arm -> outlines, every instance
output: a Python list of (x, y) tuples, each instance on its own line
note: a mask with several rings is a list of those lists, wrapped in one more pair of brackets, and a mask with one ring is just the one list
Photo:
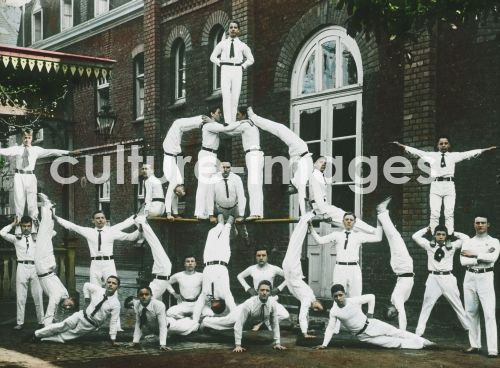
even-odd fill
[(457, 163), (461, 161), (466, 160), (473, 158), (475, 158), (482, 154), (483, 152), (488, 151), (494, 149), (496, 149), (496, 145), (488, 148), (471, 150), (463, 152), (459, 152), (453, 153), (455, 157), (454, 156), (456, 164)]
[(4, 148), (0, 148), (0, 155), (6, 156), (8, 157), (15, 156), (19, 154), (17, 146), (11, 146), (13, 147)]
[(316, 243), (321, 244), (327, 244), (333, 242), (335, 243), (335, 233), (333, 233), (333, 232), (322, 237), (317, 234), (317, 233), (312, 226), (310, 227), (311, 233), (311, 234), (316, 242)]
[(369, 234), (363, 233), (362, 238), (362, 242), (365, 243), (375, 243), (380, 242), (382, 241), (383, 233), (383, 229), (380, 223), (377, 223), (377, 226), (374, 234)]
[(38, 153), (38, 157), (41, 158), (53, 156), (60, 156), (67, 155), (71, 152), (67, 150), (51, 149), (47, 149), (40, 147), (38, 147), (39, 149), (37, 153)]
[(480, 263), (492, 263), (496, 262), (499, 256), (500, 248), (500, 244), (498, 240), (496, 240), (496, 242), (486, 251), (478, 253), (477, 259), (479, 264)]
[(114, 345), (116, 339), (117, 331), (117, 324), (119, 319), (120, 311), (120, 306), (118, 305), (113, 308), (111, 312), (111, 316), (109, 326), (109, 333), (111, 341)]
[(176, 293), (174, 288), (173, 288), (172, 284), (178, 283), (178, 281), (176, 277), (177, 274), (172, 275), (165, 285), (167, 291), (172, 295), (179, 301), (180, 299), (180, 295)]
[(246, 46), (243, 49), (243, 54), (246, 59), (244, 63), (242, 65), (243, 69), (246, 69), (254, 63), (254, 58), (250, 48), (249, 49), (248, 45), (244, 45)]
[(272, 324), (273, 336), (275, 345), (280, 345), (280, 330), (279, 321), (277, 317), (276, 304), (277, 303), (273, 303), (273, 307), (271, 312), (272, 314), (272, 321), (270, 321)]
[[(274, 274), (283, 278), (283, 279), (285, 278), (283, 270), (280, 267), (276, 266), (275, 267), (276, 273)], [(277, 288), (282, 292), (287, 285), (286, 282), (286, 280), (284, 280)]]
[(249, 289), (254, 289), (246, 282), (245, 278), (251, 276), (251, 270), (252, 266), (250, 266), (243, 271), (238, 274), (237, 277), (238, 280), (245, 291), (251, 293), (249, 294), (256, 295), (249, 292)]
[(214, 123), (206, 123), (204, 127), (204, 128), (213, 133), (219, 133), (224, 132), (224, 131), (226, 127), (219, 123), (212, 122)]
[(462, 246), (462, 251), (460, 255), (460, 261), (462, 265), (463, 266), (467, 267), (472, 266), (474, 266), (478, 264), (477, 259), (474, 255), (473, 257), (474, 252), (470, 250), (469, 251), (470, 244), (469, 246), (470, 242), (466, 240)]
[(70, 231), (72, 231), (86, 238), (90, 237), (89, 236), (89, 232), (93, 231), (92, 230), (91, 228), (80, 226), (73, 223), (57, 216), (55, 216), (56, 221), (64, 228)]
[(91, 297), (92, 292), (95, 292), (100, 290), (101, 289), (99, 286), (89, 283), (91, 282), (86, 282), (83, 287), (84, 298), (86, 299), (90, 299)]
[(454, 234), (458, 239), (455, 241), (451, 243), (452, 247), (456, 249), (460, 249), (461, 248), (464, 241), (470, 239), (466, 234), (455, 231)]
[(324, 339), (322, 344), (321, 347), (326, 348), (330, 342), (334, 334), (336, 329), (337, 319), (334, 313), (333, 312), (333, 307), (330, 313), (329, 322), (325, 331), (324, 335)]
[(426, 250), (427, 250), (430, 248), (430, 244), (428, 240), (422, 237), (428, 230), (428, 228), (426, 227), (416, 232), (412, 235), (412, 239), (421, 247)]
[(222, 51), (222, 41), (218, 43), (214, 49), (210, 57), (210, 61), (220, 67), (220, 61), (221, 63), (219, 56), (221, 55)]
[(301, 301), (300, 304), (299, 317), (298, 315), (299, 325), (302, 333), (305, 337), (307, 335), (308, 327), (308, 317), (309, 313), (310, 303), (305, 303)]
[(358, 297), (354, 297), (350, 298), (351, 301), (357, 303), (361, 305), (364, 304), (368, 304), (368, 308), (367, 315), (369, 315), (373, 316), (375, 305), (375, 295), (373, 294), (366, 294)]
[(114, 236), (114, 240), (125, 241), (134, 241), (138, 238), (140, 233), (139, 232), (138, 230), (137, 230), (132, 233), (127, 233), (120, 231), (115, 231), (113, 235)]
[(136, 318), (133, 336), (133, 344), (139, 344), (140, 340), (142, 336), (142, 331), (140, 327), (140, 315), (136, 309), (137, 305), (135, 307), (134, 305), (135, 318)]
[(15, 224), (15, 220), (13, 223), (6, 226), (0, 230), (0, 236), (7, 241), (11, 243), (14, 243), (16, 239), (16, 238), (14, 235), (10, 234), (9, 233), (14, 225)]
[(236, 178), (236, 187), (238, 202), (238, 210), (240, 217), (244, 217), (245, 214), (246, 204), (247, 199), (246, 198), (242, 181), (240, 177), (239, 176), (235, 174)]
[(161, 302), (161, 307), (157, 315), (159, 328), (159, 339), (160, 347), (165, 347), (167, 342), (167, 329), (166, 310), (165, 305)]
[(242, 306), (242, 310), (235, 323), (234, 328), (235, 346), (237, 347), (241, 347), (241, 343), (242, 337), (243, 326), (247, 319), (250, 312), (249, 308), (246, 303)]

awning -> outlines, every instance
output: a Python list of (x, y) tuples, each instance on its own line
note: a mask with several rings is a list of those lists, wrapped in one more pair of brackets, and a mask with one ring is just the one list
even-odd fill
[(101, 78), (108, 79), (111, 75), (111, 70), (113, 65), (116, 61), (111, 59), (64, 53), (60, 52), (36, 49), (17, 47), (0, 44), (0, 70), (9, 68), (27, 70), (37, 73), (42, 73), (49, 74), (53, 73), (75, 77), (88, 78)]

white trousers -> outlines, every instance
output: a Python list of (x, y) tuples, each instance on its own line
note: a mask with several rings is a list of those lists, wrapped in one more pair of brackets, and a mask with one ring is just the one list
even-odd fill
[(35, 331), (35, 336), (39, 338), (43, 341), (50, 341), (62, 343), (75, 339), (97, 329), (84, 318), (83, 311), (76, 312), (66, 319), (64, 321), (47, 326), (39, 330)]
[(92, 260), (90, 267), (90, 283), (97, 285), (101, 287), (105, 284), (104, 283), (109, 276), (113, 275), (117, 276), (117, 273), (115, 265), (114, 260)]
[(173, 214), (178, 214), (178, 199), (173, 190), (179, 185), (184, 183), (182, 176), (179, 169), (177, 165), (177, 160), (174, 156), (164, 155), (163, 164), (163, 173), (165, 177), (169, 183), (165, 196), (165, 212), (169, 212)]
[[(197, 302), (188, 302), (184, 301), (180, 303), (169, 308), (166, 313), (167, 317), (170, 317), (175, 319), (179, 319), (192, 316), (196, 303)], [(213, 316), (214, 314), (212, 310), (207, 306), (205, 304), (200, 315), (205, 316)]]
[(361, 341), (370, 343), (379, 346), (387, 348), (421, 349), (430, 343), (430, 341), (410, 332), (401, 330), (389, 324), (377, 319), (370, 319), (369, 324), (364, 332), (355, 336)]
[(27, 208), (29, 216), (34, 219), (38, 217), (37, 192), (37, 180), (35, 174), (27, 174), (15, 173), (13, 186), (14, 192), (14, 203), (16, 216), (20, 219), (24, 214), (24, 209), (27, 202)]
[(44, 325), (47, 326), (51, 325), (53, 321), (57, 307), (62, 300), (69, 297), (69, 293), (56, 274), (54, 273), (49, 275), (38, 279), (42, 288), (45, 293), (49, 298), (43, 322)]
[(177, 335), (184, 335), (182, 336), (188, 335), (194, 331), (198, 330), (199, 324), (190, 318), (186, 318), (176, 319), (167, 317), (168, 328), (167, 332), (168, 336)]
[(393, 292), (391, 296), (391, 302), (398, 311), (398, 325), (400, 330), (406, 331), (407, 325), (407, 320), (405, 308), (405, 302), (409, 299), (414, 283), (414, 277), (398, 277)]
[(442, 182), (433, 181), (430, 186), (430, 192), (429, 196), (430, 206), (430, 225), (433, 233), (435, 228), (439, 223), (442, 204), (444, 207), (444, 220), (449, 234), (453, 234), (454, 230), (454, 211), (456, 195), (455, 186), (454, 182), (448, 181), (440, 181)]
[(223, 101), (223, 108), (224, 120), (226, 124), (236, 121), (237, 110), (241, 91), (243, 72), (242, 66), (222, 65), (221, 68), (221, 89)]
[(36, 272), (35, 265), (29, 264), (18, 263), (16, 273), (16, 291), (17, 313), (17, 325), (24, 325), (25, 315), (25, 306), (28, 293), (28, 288), (31, 287), (31, 294), (35, 305), (38, 324), (42, 324), (44, 312), (43, 307), (43, 292), (38, 278)]
[(144, 209), (144, 215), (147, 216), (160, 216), (164, 214), (165, 210), (165, 206), (164, 202), (153, 201), (147, 205)]
[(465, 330), (469, 330), (469, 323), (467, 319), (465, 311), (462, 305), (456, 279), (454, 275), (439, 275), (429, 274), (426, 285), (422, 307), (415, 333), (420, 336), (424, 334), (427, 322), (434, 306), (438, 299), (443, 295), (453, 308), (462, 326)]
[(496, 300), (494, 284), (494, 272), (489, 272), (478, 274), (466, 271), (463, 288), (464, 288), (464, 296), (465, 310), (470, 324), (469, 337), (471, 347), (477, 348), (481, 348), (481, 334), (479, 308), (480, 303), (485, 317), (486, 337), (488, 350), (488, 354), (498, 354), (497, 337), (497, 326), (495, 313), (496, 311)]
[(296, 187), (298, 191), (298, 195), (299, 207), (301, 216), (306, 214), (305, 200), (306, 198), (306, 189), (311, 175), (313, 171), (313, 163), (311, 154), (306, 154), (305, 156), (299, 157), (290, 157), (290, 163), (292, 166), (297, 165), (296, 169), (292, 176), (291, 183)]
[(210, 196), (208, 194), (212, 184), (211, 179), (212, 175), (216, 173), (217, 156), (213, 153), (205, 150), (200, 150), (198, 154), (198, 184), (196, 194), (196, 199), (194, 216), (202, 218), (208, 218), (208, 201)]
[(362, 275), (361, 268), (357, 265), (343, 265), (335, 264), (333, 272), (333, 284), (340, 284), (344, 286), (347, 297), (354, 297), (362, 295)]
[(248, 173), (247, 180), (247, 185), (249, 196), (249, 202), (250, 216), (259, 216), (263, 217), (263, 179), (264, 157), (264, 153), (261, 151), (249, 151), (245, 156), (246, 165)]
[(162, 301), (163, 295), (167, 289), (168, 280), (162, 280), (154, 278), (150, 283), (149, 286), (151, 289), (153, 298)]
[[(333, 205), (327, 205), (327, 208), (325, 214), (332, 219), (332, 223), (338, 227), (343, 227), (343, 218), (346, 211), (340, 208)], [(371, 234), (375, 233), (375, 228), (367, 223), (358, 218), (357, 218), (354, 225), (354, 229), (360, 230), (366, 233)], [(321, 214), (317, 208), (313, 205), (314, 210), (317, 214)]]
[(204, 318), (201, 324), (203, 327), (210, 328), (216, 330), (229, 330), (234, 328), (234, 325), (239, 318), (242, 307), (242, 303), (233, 310), (228, 314), (224, 316), (220, 317), (215, 316), (209, 317)]

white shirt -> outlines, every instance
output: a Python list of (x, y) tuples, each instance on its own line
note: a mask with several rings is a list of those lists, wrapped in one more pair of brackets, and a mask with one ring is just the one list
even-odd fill
[(221, 124), (216, 122), (211, 122), (209, 123), (205, 123), (202, 128), (202, 147), (211, 149), (216, 150), (219, 148), (220, 141), (219, 137), (219, 133), (224, 131), (225, 127)]
[(57, 222), (63, 227), (84, 237), (87, 241), (91, 257), (104, 256), (113, 256), (113, 249), (114, 241), (132, 241), (136, 240), (139, 234), (137, 230), (132, 233), (125, 233), (114, 228), (114, 226), (109, 227), (105, 225), (101, 230), (101, 249), (99, 252), (98, 241), (98, 229), (94, 228), (79, 226), (57, 216)]
[(250, 120), (243, 120), (231, 123), (226, 126), (226, 133), (230, 133), (241, 134), (242, 139), (242, 143), (244, 151), (251, 149), (260, 149), (260, 135), (258, 127)]
[[(254, 58), (250, 49), (250, 48), (237, 37), (233, 39), (229, 37), (222, 40), (217, 44), (212, 53), (210, 57), (210, 61), (215, 64), (219, 66), (221, 62), (226, 62), (235, 63), (239, 64), (242, 63), (242, 67), (245, 69), (254, 63)], [(231, 40), (234, 40), (233, 46), (234, 50), (234, 57), (230, 57)]]
[(327, 206), (329, 205), (327, 199), (327, 186), (332, 184), (331, 178), (326, 178), (323, 173), (319, 170), (315, 168), (313, 172), (309, 181), (309, 192), (311, 201), (314, 200), (314, 202), (312, 205), (318, 214), (322, 214), (327, 212), (328, 210)]
[[(284, 272), (280, 267), (267, 263), (262, 267), (257, 264), (250, 266), (236, 276), (238, 280), (245, 290), (247, 290), (251, 287), (249, 285), (245, 280), (245, 278), (250, 276), (253, 280), (253, 287), (256, 291), (259, 284), (262, 280), (266, 280), (270, 282), (274, 286), (274, 280), (275, 276), (280, 276), (284, 278)], [(286, 285), (285, 281), (278, 286), (278, 290), (282, 291)]]
[[(276, 344), (280, 344), (280, 335), (279, 322), (277, 317), (276, 304), (275, 300), (271, 298), (267, 299), (266, 303), (262, 303), (259, 298), (259, 296), (253, 296), (245, 301), (242, 305), (241, 310), (234, 326), (235, 345), (241, 345), (243, 326), (248, 322), (255, 324), (263, 321), (267, 326), (271, 326), (273, 331), (274, 343)], [(262, 305), (264, 305), (264, 319), (262, 319)]]
[(228, 263), (231, 255), (230, 242), (229, 237), (231, 226), (231, 224), (225, 224), (219, 223), (208, 232), (206, 243), (205, 245), (203, 259), (205, 263), (213, 261), (222, 261)]
[[(375, 234), (368, 234), (350, 230), (348, 238), (346, 235), (346, 230), (339, 231), (335, 231), (327, 235), (322, 237), (317, 234), (315, 230), (310, 233), (318, 244), (323, 244), (332, 243), (336, 248), (336, 262), (359, 262), (359, 249), (363, 243), (376, 243), (382, 241), (382, 235), (383, 229), (378, 223)], [(348, 241), (346, 246), (346, 237)]]
[(185, 271), (181, 271), (171, 276), (168, 282), (167, 289), (171, 295), (175, 293), (175, 291), (171, 285), (177, 283), (179, 286), (179, 292), (182, 298), (192, 300), (197, 298), (201, 292), (203, 278), (203, 274), (199, 272), (188, 273)]
[(308, 151), (308, 147), (306, 143), (296, 134), (294, 132), (284, 125), (261, 117), (255, 114), (249, 117), (259, 129), (265, 130), (281, 139), (289, 148), (289, 157), (299, 156)]
[(145, 210), (149, 210), (149, 206), (153, 199), (163, 199), (164, 197), (163, 186), (162, 188), (161, 180), (159, 179), (153, 174), (146, 179), (144, 183), (145, 193)]
[(480, 149), (472, 150), (464, 152), (445, 152), (445, 167), (441, 167), (442, 152), (430, 152), (424, 151), (411, 147), (405, 146), (405, 150), (409, 153), (419, 157), (430, 164), (431, 174), (432, 178), (439, 177), (453, 177), (455, 172), (455, 164), (463, 160), (475, 157), (481, 154), (482, 150)]
[(102, 305), (100, 309), (92, 316), (96, 306), (98, 304), (102, 301), (106, 293), (105, 289), (90, 283), (86, 282), (83, 287), (84, 299), (90, 299), (90, 304), (85, 310), (86, 313), (89, 319), (93, 320), (100, 327), (110, 316), (109, 330), (109, 334), (112, 340), (116, 340), (117, 328), (117, 323), (120, 313), (120, 303), (115, 292), (112, 296), (107, 297), (107, 299)]
[(0, 236), (6, 240), (14, 245), (16, 252), (16, 256), (18, 261), (34, 261), (35, 255), (36, 243), (31, 234), (26, 236), (24, 235), (19, 239), (15, 236), (8, 233), (12, 230), (12, 225), (10, 224), (0, 230)]
[[(136, 320), (133, 337), (133, 343), (139, 343), (143, 333), (142, 329), (147, 328), (151, 330), (159, 332), (159, 340), (160, 346), (166, 346), (167, 338), (167, 328), (166, 309), (165, 305), (161, 300), (151, 299), (149, 304), (145, 307), (141, 304), (139, 300), (133, 300), (133, 307), (135, 314)], [(144, 308), (147, 310), (146, 315), (147, 320), (146, 325), (141, 328), (140, 323), (141, 316)]]
[(23, 156), (25, 147), (24, 145), (14, 146), (2, 149), (0, 149), (0, 155), (8, 156), (10, 157), (15, 156), (16, 160), (15, 166), (17, 170), (34, 171), (37, 159), (52, 156), (60, 156), (69, 154), (69, 151), (65, 150), (51, 149), (47, 149), (37, 146), (31, 146), (27, 147), (28, 151), (28, 166), (23, 167)]
[[(500, 243), (498, 239), (492, 237), (487, 234), (481, 234), (465, 240), (462, 247), (462, 251), (469, 250), (473, 251), (477, 254), (477, 258), (474, 258), (461, 256), (460, 259), (462, 265), (474, 269), (492, 268), (499, 257), (500, 247)], [(493, 248), (493, 252), (489, 251)]]
[[(239, 216), (244, 216), (246, 205), (246, 199), (243, 184), (241, 178), (237, 175), (231, 172), (227, 178), (223, 178), (222, 173), (217, 173), (213, 178), (214, 182), (211, 193), (209, 195), (208, 213), (213, 215), (213, 203), (219, 206), (227, 209), (235, 207), (237, 204)], [(228, 192), (226, 192), (226, 179), (227, 183)]]
[(326, 347), (329, 343), (333, 335), (336, 332), (337, 318), (347, 330), (354, 334), (355, 334), (364, 328), (367, 318), (361, 309), (361, 305), (368, 303), (368, 313), (373, 314), (375, 305), (375, 296), (372, 294), (367, 294), (358, 297), (346, 298), (344, 307), (340, 308), (335, 302), (329, 314), (329, 322), (325, 332), (323, 344), (322, 345)]
[(169, 129), (165, 138), (163, 142), (163, 151), (169, 153), (174, 154), (178, 154), (182, 152), (181, 148), (181, 144), (182, 138), (183, 133), (201, 127), (202, 123), (201, 115), (190, 118), (184, 118), (178, 119), (174, 121)]
[(444, 246), (440, 247), (444, 252), (444, 257), (438, 262), (434, 257), (436, 251), (440, 248), (439, 245), (432, 246), (430, 241), (422, 237), (427, 231), (427, 228), (423, 228), (415, 233), (412, 237), (415, 242), (421, 247), (427, 251), (428, 261), (428, 271), (451, 271), (453, 268), (453, 257), (456, 251), (462, 247), (463, 239), (461, 239), (467, 237), (463, 234), (456, 232), (454, 233), (459, 239), (453, 242), (449, 242)]

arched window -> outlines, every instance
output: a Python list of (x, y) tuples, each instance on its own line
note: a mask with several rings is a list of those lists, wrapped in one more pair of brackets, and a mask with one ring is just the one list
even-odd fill
[[(209, 36), (209, 40), (210, 54), (217, 44), (223, 39), (225, 31), (222, 25), (217, 25), (212, 28)], [(220, 73), (220, 67), (212, 63), (211, 62), (212, 68), (211, 79), (212, 83), (211, 88), (212, 92), (220, 90), (220, 84), (221, 80)]]
[(173, 50), (174, 60), (174, 95), (175, 101), (181, 100), (185, 99), (186, 95), (186, 90), (185, 86), (186, 82), (186, 69), (185, 46), (183, 39), (179, 39), (174, 42)]

